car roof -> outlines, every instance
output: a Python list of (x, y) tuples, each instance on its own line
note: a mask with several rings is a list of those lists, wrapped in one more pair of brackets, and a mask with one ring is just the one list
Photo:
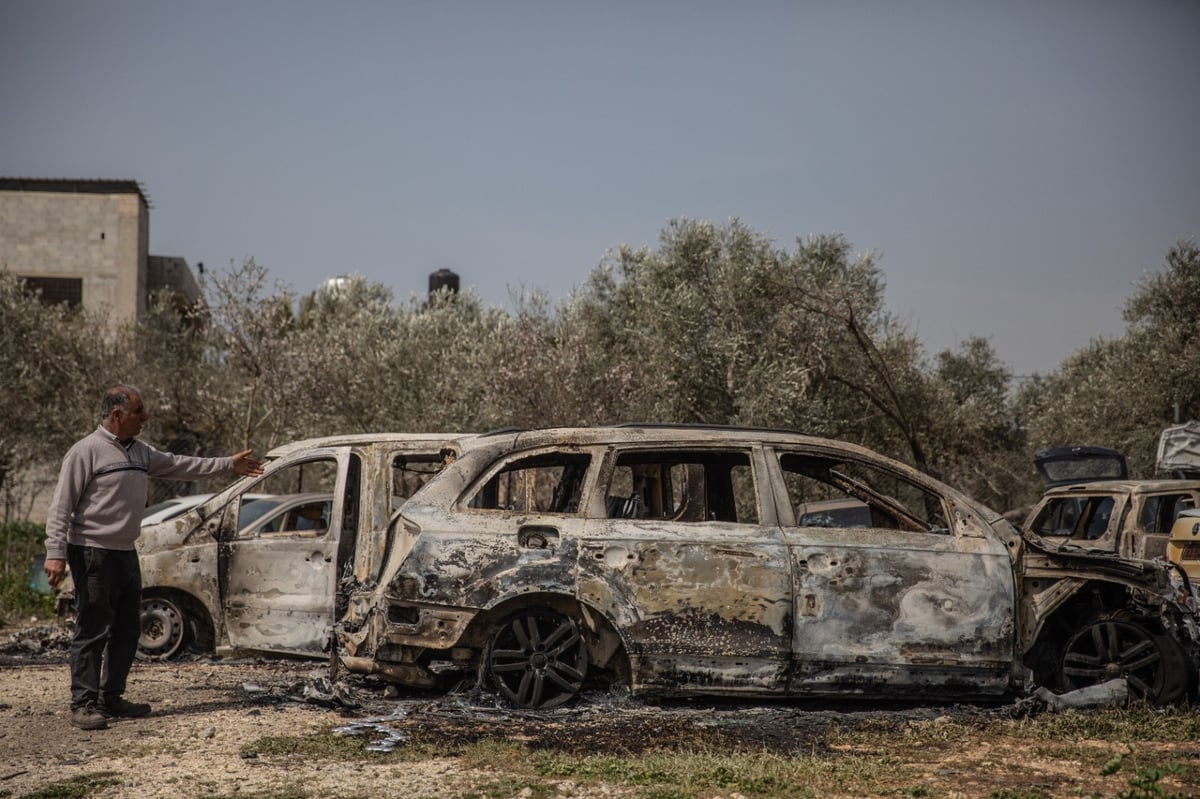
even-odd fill
[(1068, 494), (1112, 493), (1129, 495), (1170, 491), (1200, 490), (1200, 480), (1156, 479), (1149, 480), (1120, 480), (1092, 481), (1054, 486), (1046, 490), (1042, 496), (1055, 496)]
[(474, 434), (448, 433), (373, 433), (369, 434), (350, 434), (311, 438), (278, 445), (267, 452), (266, 458), (277, 459), (301, 451), (324, 448), (363, 446), (392, 443), (431, 444), (452, 445), (471, 438)]
[(658, 444), (735, 445), (749, 442), (785, 445), (802, 445), (834, 452), (855, 454), (871, 460), (882, 459), (900, 467), (916, 471), (912, 467), (850, 442), (806, 435), (792, 431), (779, 429), (735, 426), (668, 424), (623, 424), (602, 426), (545, 428), (497, 431), (476, 436), (469, 442), (468, 449), (493, 446), (497, 441), (502, 446), (520, 448), (562, 443), (587, 444)]
[(801, 444), (816, 446), (827, 446), (832, 449), (856, 451), (870, 457), (884, 457), (873, 451), (849, 442), (806, 435), (793, 431), (774, 428), (717, 425), (627, 423), (618, 425), (517, 429), (509, 429), (490, 432), (473, 437), (470, 447), (487, 446), (494, 441), (510, 442), (514, 446), (534, 446), (557, 441), (575, 443), (599, 444), (608, 443), (681, 443), (736, 444), (751, 441), (766, 443)]
[(851, 442), (806, 435), (788, 430), (742, 426), (637, 423), (605, 426), (546, 428), (496, 431), (479, 435), (462, 442), (464, 456), (482, 452), (495, 456), (503, 452), (558, 445), (592, 446), (613, 444), (695, 446), (760, 444), (782, 446), (800, 446), (836, 457), (846, 456), (883, 465), (947, 494), (956, 496), (982, 508), (979, 502), (950, 486), (910, 465)]
[(216, 495), (211, 493), (185, 495), (169, 498), (146, 508), (140, 523), (143, 526), (156, 523), (164, 517), (173, 517), (201, 504)]

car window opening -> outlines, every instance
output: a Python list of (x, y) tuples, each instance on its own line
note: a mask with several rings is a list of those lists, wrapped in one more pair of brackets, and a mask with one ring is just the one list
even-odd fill
[(578, 514), (584, 476), (590, 461), (590, 456), (578, 453), (551, 452), (519, 459), (508, 464), (488, 480), (470, 499), (467, 507), (477, 510), (497, 510), (514, 512), (562, 514)]
[(694, 523), (712, 521), (757, 525), (759, 519), (756, 493), (748, 454), (744, 452), (624, 452), (618, 457), (606, 496), (605, 506), (607, 518), (648, 519)]
[(941, 500), (935, 495), (894, 475), (862, 463), (785, 452), (780, 454), (780, 463), (798, 526), (838, 527), (843, 528), (866, 527), (917, 532), (949, 533), (949, 528)]

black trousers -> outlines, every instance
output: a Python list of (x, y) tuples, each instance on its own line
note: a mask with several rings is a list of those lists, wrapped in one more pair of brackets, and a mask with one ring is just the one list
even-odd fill
[(140, 631), (141, 576), (137, 552), (68, 545), (68, 563), (75, 585), (76, 624), (70, 652), (71, 686), (71, 709), (76, 709), (101, 698), (121, 696), (125, 690), (127, 677), (135, 657)]

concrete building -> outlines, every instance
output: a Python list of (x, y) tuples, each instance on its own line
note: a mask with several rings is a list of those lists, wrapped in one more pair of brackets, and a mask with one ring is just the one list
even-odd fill
[(134, 321), (142, 317), (154, 292), (169, 290), (185, 301), (200, 299), (200, 289), (184, 258), (149, 255), (149, 201), (139, 183), (129, 180), (79, 180), (0, 177), (0, 269), (21, 277), (48, 302), (61, 302), (91, 310), (107, 310), (113, 323)]

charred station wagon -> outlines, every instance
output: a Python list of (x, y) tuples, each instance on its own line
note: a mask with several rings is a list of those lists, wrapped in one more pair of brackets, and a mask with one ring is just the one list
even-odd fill
[[(408, 500), (388, 530), (378, 571), (349, 586), (335, 629), (338, 661), (352, 671), (374, 673), (410, 686), (435, 687), (476, 675), (518, 707), (552, 707), (569, 701), (590, 685), (617, 681), (639, 692), (777, 696), (928, 696), (976, 699), (1019, 692), (1034, 683), (1070, 690), (1124, 675), (1134, 694), (1159, 703), (1177, 701), (1192, 692), (1200, 647), (1195, 614), (1172, 584), (1165, 565), (1102, 553), (1052, 551), (961, 493), (905, 465), (854, 445), (782, 432), (724, 428), (640, 426), (507, 432), (476, 437), (463, 444), (457, 458)], [(797, 509), (836, 502), (867, 506), (870, 524), (803, 526)]]

